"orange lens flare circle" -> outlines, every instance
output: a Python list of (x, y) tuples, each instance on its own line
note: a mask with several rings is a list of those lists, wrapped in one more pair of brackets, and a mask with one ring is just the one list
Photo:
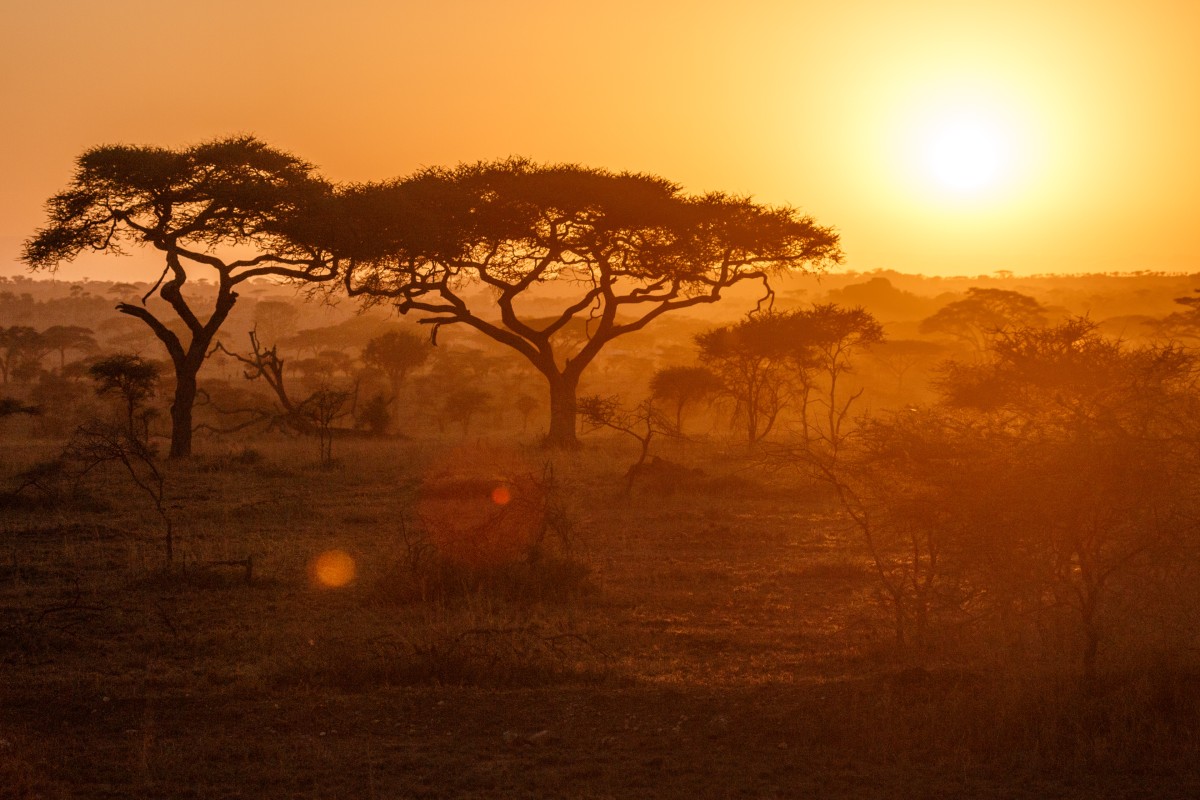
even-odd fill
[(309, 571), (314, 581), (323, 586), (331, 588), (338, 588), (345, 587), (353, 581), (356, 575), (356, 565), (354, 559), (343, 550), (334, 549), (322, 553), (312, 560)]
[(417, 510), (429, 542), (444, 562), (472, 569), (483, 569), (518, 562), (527, 558), (543, 529), (545, 488), (540, 481), (540, 472), (511, 449), (486, 444), (455, 449), (431, 465), (425, 473), (418, 493)]

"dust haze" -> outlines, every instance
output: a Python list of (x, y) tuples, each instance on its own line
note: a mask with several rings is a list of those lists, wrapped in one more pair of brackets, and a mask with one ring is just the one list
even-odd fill
[[(177, 148), (109, 143), (85, 150), (21, 248), (28, 275), (0, 279), (0, 783), (24, 797), (559, 797), (864, 796), (1185, 794), (1197, 785), (1197, 691), (1200, 275), (1155, 273), (948, 278), (850, 269), (838, 227), (799, 208), (720, 191), (694, 192), (663, 176), (518, 157), (423, 168), (391, 179), (337, 184), (303, 158), (244, 133)], [(133, 253), (158, 263), (143, 280), (59, 280), (65, 265)]]

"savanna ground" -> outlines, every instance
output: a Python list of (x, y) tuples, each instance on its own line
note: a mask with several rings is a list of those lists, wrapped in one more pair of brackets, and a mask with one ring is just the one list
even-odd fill
[[(974, 646), (947, 630), (935, 651), (898, 653), (867, 560), (826, 495), (788, 475), (763, 472), (738, 447), (692, 443), (661, 452), (705, 471), (622, 490), (630, 443), (597, 437), (578, 453), (549, 455), (535, 448), (479, 442), (338, 441), (332, 469), (318, 468), (314, 442), (269, 440), (206, 446), (206, 453), (166, 467), (168, 507), (176, 529), (176, 568), (163, 574), (161, 529), (152, 505), (119, 473), (103, 474), (60, 501), (12, 500), (0, 514), (0, 794), (27, 798), (776, 797), (1200, 797), (1199, 691), (1180, 670), (1126, 670), (1112, 657), (1103, 688), (1084, 692), (1071, 665)], [(489, 480), (547, 488), (552, 461), (555, 553), (532, 567), (519, 565), (466, 592), (439, 592), (452, 578), (413, 579), (421, 522), (488, 503)], [(355, 559), (356, 578), (342, 589), (322, 586), (311, 568), (317, 555), (336, 548)], [(5, 479), (55, 452), (55, 444), (8, 440), (1, 453)], [(238, 566), (208, 564), (253, 557), (252, 581)]]

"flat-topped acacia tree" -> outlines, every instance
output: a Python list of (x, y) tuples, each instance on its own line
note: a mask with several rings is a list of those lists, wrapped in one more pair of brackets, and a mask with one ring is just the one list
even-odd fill
[[(49, 223), (26, 242), (22, 259), (34, 269), (52, 270), (86, 251), (119, 253), (129, 245), (154, 248), (162, 253), (166, 264), (162, 275), (140, 304), (119, 303), (116, 310), (144, 321), (164, 344), (174, 367), (176, 386), (172, 406), (171, 458), (190, 455), (192, 447), (192, 415), (197, 389), (197, 376), (216, 334), (237, 300), (236, 285), (253, 277), (274, 276), (301, 281), (329, 281), (337, 276), (337, 265), (326, 250), (311, 244), (315, 211), (331, 197), (330, 185), (315, 176), (311, 165), (248, 136), (216, 140), (179, 150), (121, 145), (96, 147), (80, 156), (70, 186), (47, 202)], [(190, 278), (215, 277), (215, 298), (207, 311), (194, 309), (197, 293), (189, 300), (184, 294)], [(183, 326), (182, 337), (144, 303), (156, 292)]]
[[(666, 313), (719, 300), (724, 290), (746, 281), (761, 281), (767, 297), (772, 295), (768, 278), (784, 270), (815, 268), (840, 260), (837, 234), (791, 208), (763, 206), (745, 198), (716, 193), (690, 197), (664, 178), (565, 165), (541, 166), (519, 158), (447, 169), (432, 168), (392, 182), (351, 187), (342, 192), (336, 243), (329, 246), (347, 259), (343, 279), (350, 295), (395, 306), (400, 314), (420, 314), (420, 322), (433, 325), (464, 324), (521, 353), (548, 380), (550, 399), (548, 446), (576, 446), (577, 389), (581, 374), (609, 342), (641, 328)], [(548, 316), (548, 304), (554, 300), (559, 310)]]

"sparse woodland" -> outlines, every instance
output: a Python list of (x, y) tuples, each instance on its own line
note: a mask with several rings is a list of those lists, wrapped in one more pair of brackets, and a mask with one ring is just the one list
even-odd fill
[[(352, 226), (317, 227), (301, 244), (288, 208), (240, 183), (219, 189), (256, 207), (222, 221), (185, 196), (188, 215), (143, 224), (133, 211), (82, 225), (30, 256), (42, 266), (77, 244), (106, 248), (120, 225), (167, 255), (159, 283), (6, 279), (0, 287), (0, 787), (16, 797), (228, 797), (1191, 796), (1200, 791), (1200, 371), (1194, 275), (949, 279), (812, 270), (837, 256), (835, 236), (804, 218), (718, 195), (684, 202), (670, 184), (602, 173), (541, 174), (510, 162), (356, 190), (361, 214), (427, 213), (372, 240)], [(527, 215), (563, 182), (596, 196), (559, 230)], [(315, 226), (331, 196), (299, 164), (271, 162), (309, 191), (304, 220)], [(180, 243), (267, 245), (269, 257), (235, 262)], [(652, 215), (656, 229), (710, 233), (634, 238), (619, 213)], [(493, 180), (518, 199), (466, 222)], [(687, 258), (729, 270), (714, 286)], [(309, 280), (313, 275), (368, 299), (365, 306)], [(209, 167), (189, 176), (189, 192), (208, 191)], [(177, 407), (181, 379), (195, 397), (185, 416)], [(216, 271), (208, 281), (184, 257)]]

